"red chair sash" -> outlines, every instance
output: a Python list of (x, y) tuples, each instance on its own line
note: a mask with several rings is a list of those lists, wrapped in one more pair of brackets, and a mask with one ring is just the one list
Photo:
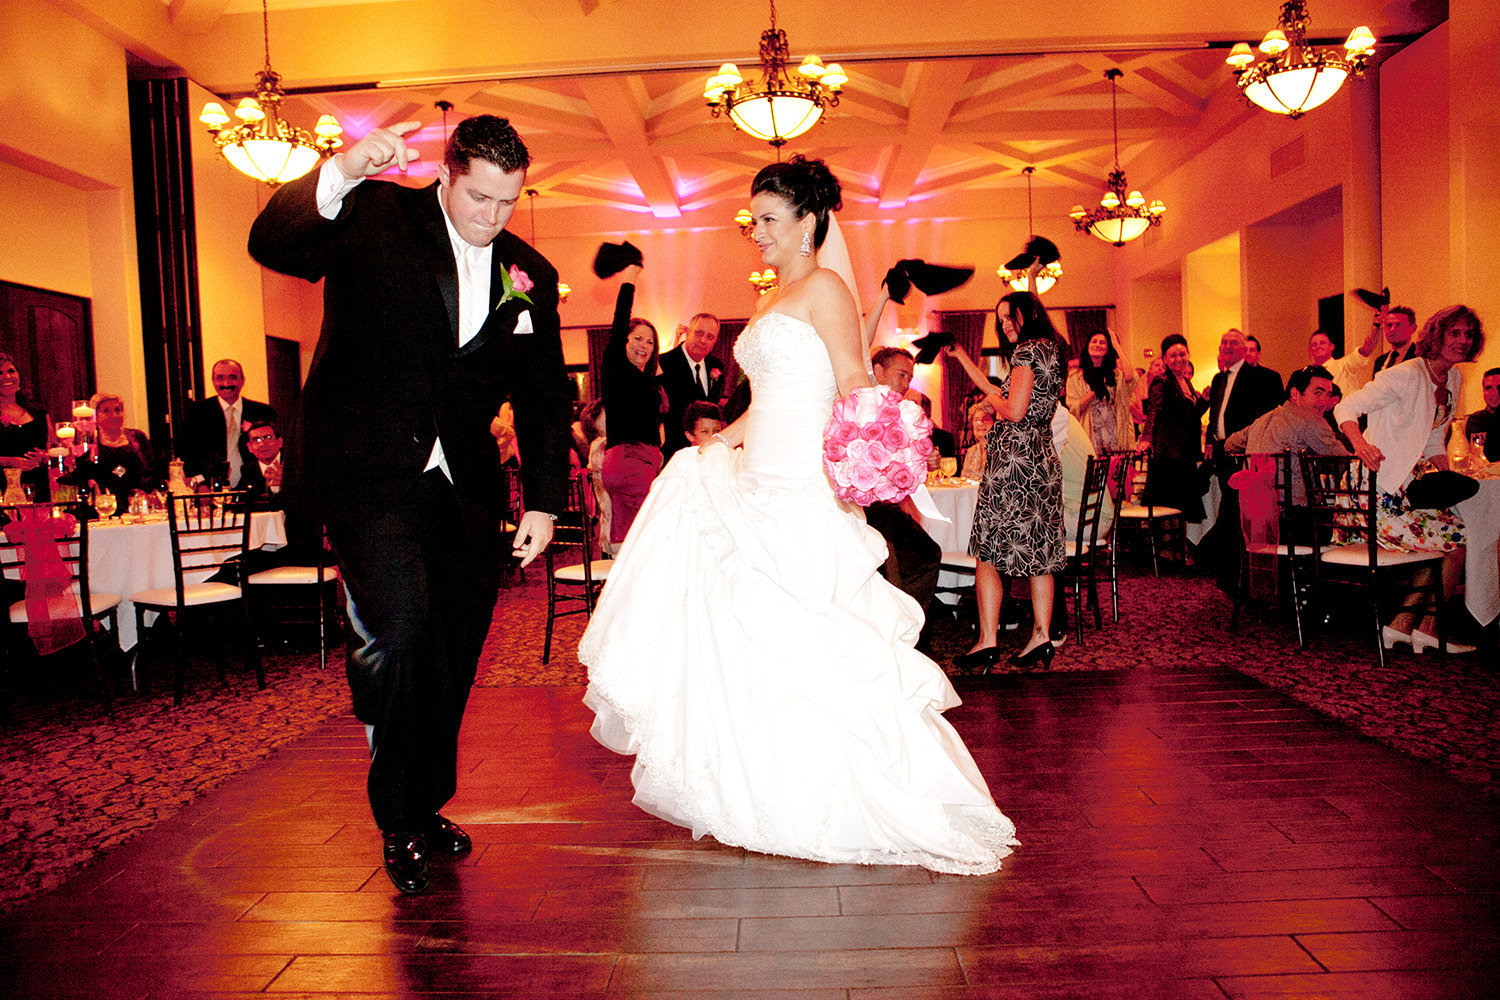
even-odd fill
[(17, 519), (5, 525), (3, 531), (10, 542), (21, 546), (24, 561), (20, 576), (27, 586), (24, 600), (28, 621), (28, 632), (39, 653), (45, 655), (85, 638), (86, 633), (82, 621), (81, 605), (72, 588), (73, 574), (65, 560), (70, 539), (77, 528), (77, 521), (71, 514), (60, 513), (55, 516), (51, 504), (16, 508)]

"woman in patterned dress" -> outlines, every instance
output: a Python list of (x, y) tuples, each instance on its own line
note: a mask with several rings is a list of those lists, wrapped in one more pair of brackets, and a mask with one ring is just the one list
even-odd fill
[(1034, 620), (1032, 634), (1019, 654), (1010, 657), (1012, 666), (1050, 665), (1055, 650), (1049, 635), (1054, 593), (1053, 574), (1063, 569), (1066, 561), (1064, 533), (1061, 466), (1049, 428), (1065, 384), (1064, 346), (1039, 299), (1030, 291), (1005, 295), (996, 310), (1001, 329), (1000, 350), (1010, 369), (1001, 386), (995, 387), (960, 346), (947, 349), (989, 401), (998, 421), (987, 436), (987, 464), (980, 486), (969, 550), (976, 558), (976, 587), (979, 609), (979, 640), (969, 653), (954, 659), (959, 669), (988, 669), (1000, 660), (997, 642), (1003, 578), (1029, 578)]
[[(1373, 380), (1338, 403), (1333, 412), (1355, 455), (1376, 474), (1378, 491), (1377, 540), (1382, 547), (1406, 552), (1443, 552), (1443, 594), (1448, 598), (1456, 591), (1461, 572), (1464, 537), (1462, 520), (1453, 509), (1413, 508), (1406, 503), (1406, 487), (1425, 468), (1448, 469), (1445, 439), (1463, 388), (1457, 365), (1474, 361), (1485, 343), (1482, 322), (1471, 308), (1455, 304), (1432, 315), (1419, 334), (1413, 359), (1380, 371)], [(1430, 611), (1418, 622), (1413, 604), (1405, 602), (1390, 623), (1383, 628), (1383, 642), (1388, 649), (1397, 643), (1410, 644), (1415, 652), (1437, 646), (1435, 617)], [(1449, 653), (1474, 652), (1474, 647), (1448, 640), (1445, 644)], [(1357, 421), (1363, 415), (1368, 421), (1362, 432)]]

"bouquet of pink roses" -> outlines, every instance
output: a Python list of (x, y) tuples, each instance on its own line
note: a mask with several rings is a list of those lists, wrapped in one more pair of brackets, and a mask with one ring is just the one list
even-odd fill
[(883, 387), (858, 387), (837, 403), (824, 430), (824, 467), (838, 497), (864, 507), (877, 501), (900, 502), (925, 482), (928, 456), (933, 447), (930, 437), (933, 425), (916, 402), (902, 399), (893, 389)]

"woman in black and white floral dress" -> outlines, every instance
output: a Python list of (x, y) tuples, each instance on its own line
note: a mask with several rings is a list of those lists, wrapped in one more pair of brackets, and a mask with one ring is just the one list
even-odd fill
[(1058, 406), (1066, 373), (1063, 344), (1039, 299), (1029, 291), (1008, 294), (997, 307), (1002, 357), (1008, 354), (1010, 372), (996, 388), (960, 347), (949, 349), (994, 408), (997, 421), (988, 436), (988, 461), (980, 486), (969, 550), (977, 559), (976, 574), (980, 635), (973, 651), (954, 660), (961, 669), (988, 668), (999, 661), (997, 638), (1003, 578), (1029, 578), (1034, 616), (1033, 632), (1020, 653), (1009, 660), (1014, 666), (1049, 665), (1055, 651), (1049, 637), (1054, 591), (1052, 574), (1062, 570), (1066, 564), (1061, 467), (1049, 426)]

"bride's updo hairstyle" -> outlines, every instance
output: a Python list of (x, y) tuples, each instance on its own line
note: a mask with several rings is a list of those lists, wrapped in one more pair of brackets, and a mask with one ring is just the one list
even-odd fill
[(840, 183), (822, 160), (806, 158), (797, 153), (787, 161), (768, 165), (760, 170), (753, 181), (751, 195), (766, 193), (777, 195), (792, 205), (799, 219), (810, 212), (815, 214), (814, 248), (821, 248), (827, 234), (830, 214), (842, 208)]

